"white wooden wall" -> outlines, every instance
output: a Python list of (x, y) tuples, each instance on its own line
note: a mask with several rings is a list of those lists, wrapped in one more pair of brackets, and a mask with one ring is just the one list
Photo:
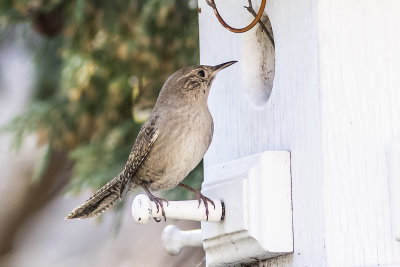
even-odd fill
[[(254, 97), (248, 81), (249, 70), (257, 70), (265, 59), (261, 57), (259, 63), (248, 59), (249, 42), (256, 42), (254, 33), (234, 34), (221, 27), (205, 0), (200, 0), (200, 44), (201, 64), (213, 65), (230, 60), (240, 60), (237, 64), (219, 74), (210, 93), (209, 105), (215, 124), (214, 139), (205, 157), (205, 168), (267, 150), (290, 150), (292, 154), (292, 178), (294, 253), (267, 261), (268, 266), (400, 266), (400, 242), (394, 240), (392, 231), (389, 193), (387, 152), (392, 140), (400, 138), (400, 0), (373, 1), (369, 0), (268, 0), (266, 12), (270, 18), (275, 38), (275, 77), (271, 97), (265, 105), (256, 107), (248, 96)], [(233, 26), (243, 26), (252, 18), (243, 7), (248, 1), (217, 0), (216, 3), (223, 17)], [(262, 79), (263, 74), (259, 72), (252, 79)]]
[(394, 241), (391, 231), (389, 196), (387, 150), (393, 140), (400, 137), (400, 1), (319, 1), (319, 43), (322, 131), (323, 170), (327, 261), (333, 266), (352, 265), (400, 264), (400, 242)]

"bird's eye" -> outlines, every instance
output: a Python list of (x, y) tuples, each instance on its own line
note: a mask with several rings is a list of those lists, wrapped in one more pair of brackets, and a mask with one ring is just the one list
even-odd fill
[(200, 72), (199, 70), (197, 74), (199, 75), (199, 76), (204, 78), (205, 77), (205, 73), (204, 70), (200, 70)]

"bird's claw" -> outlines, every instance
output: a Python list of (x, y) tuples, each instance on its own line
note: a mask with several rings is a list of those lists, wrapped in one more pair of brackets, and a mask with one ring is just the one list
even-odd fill
[[(157, 210), (157, 214), (161, 208), (162, 216), (164, 217), (164, 221), (166, 221), (166, 217), (164, 209), (163, 202), (164, 200), (167, 204), (168, 207), (169, 203), (167, 199), (157, 197), (153, 196), (151, 196), (150, 199), (152, 201), (156, 204)], [(156, 222), (160, 222), (161, 220), (162, 219), (157, 220), (156, 218), (153, 218)]]
[(199, 192), (196, 193), (199, 204), (198, 203), (198, 208), (200, 207), (201, 203), (202, 200), (204, 203), (204, 204), (206, 211), (206, 219), (208, 222), (209, 211), (208, 206), (208, 202), (210, 202), (213, 206), (215, 211), (216, 206), (215, 208), (215, 203), (209, 198), (205, 196)]

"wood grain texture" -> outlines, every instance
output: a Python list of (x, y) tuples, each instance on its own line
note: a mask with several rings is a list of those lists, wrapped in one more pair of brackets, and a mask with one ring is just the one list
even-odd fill
[(395, 241), (391, 231), (388, 176), (388, 165), (387, 150), (392, 140), (400, 137), (400, 36), (399, 32), (400, 18), (400, 1), (319, 1), (319, 34), (320, 46), (322, 138), (324, 193), (326, 232), (326, 250), (327, 260), (331, 266), (352, 266), (400, 264), (400, 243)]
[[(230, 33), (219, 25), (210, 9), (200, 1), (202, 11), (199, 15), (200, 23), (200, 51), (202, 64), (215, 64), (230, 60), (240, 60), (236, 65), (219, 74), (210, 92), (209, 107), (214, 119), (214, 136), (213, 141), (205, 157), (205, 169), (217, 164), (268, 150), (292, 150), (292, 170), (294, 241), (294, 254), (283, 257), (280, 266), (323, 266), (325, 261), (324, 252), (324, 224), (322, 171), (321, 116), (317, 48), (316, 22), (317, 18), (315, 1), (282, 1), (267, 2), (267, 9), (274, 32), (276, 48), (275, 78), (272, 93), (266, 105), (261, 108), (255, 108), (247, 98), (243, 84), (242, 70), (253, 67), (241, 64), (244, 35)], [(239, 2), (234, 5), (226, 0), (217, 3), (227, 20), (234, 22), (236, 18), (246, 17), (251, 20), (251, 16), (243, 7), (247, 1)]]
[[(279, 0), (272, 0), (267, 3), (266, 11), (270, 18), (274, 34), (276, 47), (275, 80), (270, 98), (265, 106), (256, 109), (247, 98), (243, 74), (254, 66), (242, 64), (244, 41), (249, 42), (250, 38), (228, 32), (218, 23), (209, 7), (202, 1), (198, 2), (203, 12), (199, 13), (201, 64), (215, 64), (230, 60), (239, 60), (238, 64), (218, 76), (210, 93), (209, 106), (214, 119), (215, 128), (213, 141), (205, 157), (205, 168), (267, 150), (290, 150), (292, 154), (293, 219), (294, 229), (294, 253), (262, 263), (266, 266), (336, 266), (393, 265), (400, 264), (400, 242), (395, 241), (391, 232), (388, 175), (387, 147), (393, 139), (400, 138), (400, 2), (396, 0), (379, 1)], [(243, 18), (252, 19), (242, 7), (247, 1), (240, 2), (234, 4), (227, 0), (220, 0), (217, 4), (226, 21), (244, 25)]]

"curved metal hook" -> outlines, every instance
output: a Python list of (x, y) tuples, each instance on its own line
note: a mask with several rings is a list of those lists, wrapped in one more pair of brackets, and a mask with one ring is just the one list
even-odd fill
[(222, 18), (219, 13), (215, 4), (214, 0), (206, 0), (207, 4), (211, 7), (212, 7), (217, 18), (222, 25), (227, 29), (232, 32), (238, 33), (242, 33), (247, 31), (251, 29), (257, 24), (261, 17), (264, 11), (266, 3), (266, 0), (262, 0), (262, 2), (259, 11), (257, 15), (251, 23), (247, 26), (243, 28), (234, 28), (228, 25)]

